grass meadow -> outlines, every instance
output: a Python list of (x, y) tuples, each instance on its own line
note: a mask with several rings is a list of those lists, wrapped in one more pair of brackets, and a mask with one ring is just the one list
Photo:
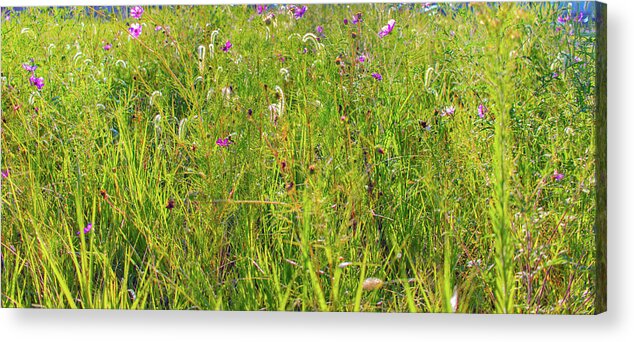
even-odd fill
[(2, 307), (128, 309), (593, 314), (595, 295), (595, 82), (596, 36), (593, 10), (551, 3), (463, 4), (427, 4), (273, 5), (127, 7), (117, 12), (89, 7), (2, 9), (1, 28), (2, 112), (1, 197)]

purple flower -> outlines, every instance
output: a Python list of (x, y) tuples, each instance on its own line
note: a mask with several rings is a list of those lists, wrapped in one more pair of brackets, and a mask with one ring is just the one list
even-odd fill
[(39, 89), (37, 90), (41, 90), (43, 88), (44, 84), (44, 79), (41, 77), (35, 77), (35, 75), (32, 75), (29, 79), (30, 84), (37, 87)]
[(222, 51), (227, 52), (231, 49), (233, 45), (232, 44), (228, 39), (225, 44), (222, 48)]
[(227, 147), (233, 142), (229, 141), (229, 138), (224, 138), (226, 139), (219, 138), (218, 140), (217, 138), (216, 144), (220, 147)]
[(378, 34), (381, 39), (391, 33), (395, 25), (395, 21), (394, 19), (390, 19), (388, 22), (388, 24), (386, 26), (382, 27)]
[(358, 62), (362, 63), (366, 62), (367, 58), (363, 53), (362, 55), (360, 55), (357, 59)]
[(558, 170), (554, 170), (554, 172), (552, 176), (552, 179), (556, 181), (560, 181), (564, 178), (564, 174), (563, 173), (559, 173)]
[(353, 24), (358, 24), (361, 20), (362, 15), (361, 14), (359, 11), (358, 13), (353, 16), (352, 21)]
[[(83, 229), (83, 233), (86, 234), (91, 231), (93, 226), (92, 223), (88, 223), (86, 227)], [(81, 231), (79, 231), (78, 230), (77, 235), (80, 235), (81, 233)]]
[(30, 65), (26, 63), (25, 63), (23, 64), (22, 65), (23, 69), (30, 72), (36, 72), (34, 71), (38, 68), (37, 67), (36, 65)]
[(583, 12), (579, 12), (579, 13), (576, 20), (578, 22), (582, 22), (584, 18)]
[(159, 25), (158, 24), (155, 28), (155, 31), (159, 31), (163, 29), (163, 27)]
[(10, 173), (9, 169), (4, 169), (6, 170), (2, 170), (1, 173), (2, 178), (8, 178), (8, 177)]
[(128, 30), (131, 36), (132, 34), (133, 38), (138, 38), (140, 35), (142, 31), (142, 26), (138, 23), (135, 23), (131, 24)]
[(108, 43), (109, 44), (105, 44), (103, 47), (103, 48), (105, 51), (109, 51), (112, 47), (112, 44)]
[(134, 6), (130, 11), (130, 16), (138, 20), (141, 19), (142, 14), (144, 13), (144, 9), (142, 7), (138, 6)]
[(295, 19), (299, 19), (303, 17), (307, 9), (307, 6), (303, 6), (301, 7), (294, 7), (293, 11), (294, 13)]
[(372, 77), (379, 81), (382, 81), (382, 75), (379, 73), (372, 73)]
[(489, 111), (488, 110), (483, 104), (479, 104), (478, 109), (478, 116), (483, 119), (485, 118), (485, 114)]
[(448, 106), (450, 107), (446, 107), (441, 113), (441, 116), (450, 116), (454, 114), (455, 112), (455, 108), (452, 106)]
[(348, 20), (349, 19), (345, 18), (343, 20), (344, 25), (347, 25), (348, 24)]
[(322, 26), (318, 26), (316, 27), (316, 31), (318, 34), (322, 34), (323, 32), (323, 28)]
[(553, 72), (552, 77), (553, 78), (558, 78), (559, 74), (557, 72)]
[(570, 17), (568, 15), (564, 16), (562, 15), (557, 18), (557, 22), (561, 24), (564, 24), (570, 20)]
[(267, 5), (257, 5), (257, 11), (258, 15), (260, 15), (267, 10)]
[(578, 63), (582, 61), (582, 59), (580, 57), (576, 56), (573, 58), (574, 62)]

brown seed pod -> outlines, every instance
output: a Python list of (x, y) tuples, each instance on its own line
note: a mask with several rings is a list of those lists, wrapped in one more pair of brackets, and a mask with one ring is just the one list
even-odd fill
[(362, 285), (364, 290), (369, 291), (377, 290), (381, 288), (384, 284), (382, 280), (378, 278), (370, 277), (365, 280)]

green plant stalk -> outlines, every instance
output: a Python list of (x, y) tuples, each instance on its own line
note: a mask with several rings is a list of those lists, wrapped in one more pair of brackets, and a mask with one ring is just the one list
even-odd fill
[(490, 210), (492, 229), (494, 236), (495, 282), (495, 310), (499, 313), (509, 314), (514, 312), (515, 280), (515, 266), (513, 260), (514, 244), (510, 221), (509, 194), (511, 190), (510, 185), (510, 178), (512, 171), (511, 159), (512, 161), (511, 148), (513, 142), (511, 134), (510, 100), (514, 86), (511, 77), (514, 70), (511, 59), (512, 43), (511, 38), (506, 38), (506, 17), (512, 8), (503, 5), (490, 20), (488, 28), (495, 41), (495, 44), (489, 56), (494, 69), (489, 75), (491, 96), (497, 109), (495, 124), (495, 133), (493, 151), (493, 165), (494, 181), (492, 197), (492, 204)]

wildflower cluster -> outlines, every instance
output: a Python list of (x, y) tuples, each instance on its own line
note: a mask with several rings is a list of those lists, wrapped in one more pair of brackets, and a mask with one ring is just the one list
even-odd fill
[(266, 5), (258, 5), (256, 6), (257, 14), (260, 15), (262, 14), (267, 10), (268, 6)]
[[(142, 25), (139, 23), (132, 23), (128, 29), (130, 35), (134, 38), (138, 38), (142, 32)], [(130, 16), (138, 20), (140, 20), (144, 12), (143, 8), (139, 6), (134, 6), (130, 11)]]
[(556, 20), (556, 26), (555, 30), (560, 33), (564, 29), (566, 29), (569, 35), (574, 35), (574, 30), (572, 26), (575, 23), (579, 24), (588, 23), (589, 18), (581, 11), (576, 14), (573, 14), (569, 12), (564, 13), (558, 16)]
[(31, 76), (29, 78), (29, 83), (33, 86), (37, 87), (38, 91), (42, 89), (44, 85), (44, 78), (42, 77), (37, 77), (35, 72), (38, 67), (34, 63), (33, 59), (30, 60), (33, 65), (25, 63), (22, 66), (26, 71), (31, 72)]

